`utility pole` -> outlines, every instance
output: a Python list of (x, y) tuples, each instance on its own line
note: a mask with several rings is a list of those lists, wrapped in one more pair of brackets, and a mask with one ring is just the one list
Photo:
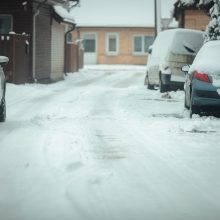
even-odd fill
[(157, 35), (161, 30), (161, 0), (154, 0), (155, 17), (155, 36), (157, 36)]

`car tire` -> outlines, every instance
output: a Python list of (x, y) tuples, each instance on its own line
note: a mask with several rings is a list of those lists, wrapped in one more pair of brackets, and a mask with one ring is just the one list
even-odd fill
[(161, 93), (163, 93), (169, 91), (169, 86), (164, 84), (163, 83), (161, 79), (161, 74), (159, 77), (159, 89)]
[(150, 84), (148, 74), (148, 72), (145, 77), (144, 85), (147, 85), (147, 89), (152, 90), (154, 90), (154, 85)]
[(0, 122), (5, 122), (6, 118), (6, 109), (5, 98), (3, 98), (0, 105)]

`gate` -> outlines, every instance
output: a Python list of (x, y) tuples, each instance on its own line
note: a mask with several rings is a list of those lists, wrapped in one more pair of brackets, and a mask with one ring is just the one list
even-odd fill
[(30, 59), (30, 38), (28, 35), (10, 34), (8, 35), (0, 35), (0, 55), (3, 55), (8, 57), (9, 58), (9, 62), (7, 66), (6, 67), (6, 75), (7, 81), (12, 83), (19, 84), (30, 82), (32, 79)]

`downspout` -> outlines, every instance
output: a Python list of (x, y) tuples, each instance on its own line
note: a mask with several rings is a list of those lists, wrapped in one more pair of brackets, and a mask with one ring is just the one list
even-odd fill
[(72, 26), (70, 30), (65, 33), (64, 42), (65, 40), (64, 45), (64, 73), (66, 77), (67, 75), (67, 46), (66, 48), (67, 42), (67, 38), (68, 34), (74, 30), (75, 30), (76, 25), (74, 24), (72, 24)]

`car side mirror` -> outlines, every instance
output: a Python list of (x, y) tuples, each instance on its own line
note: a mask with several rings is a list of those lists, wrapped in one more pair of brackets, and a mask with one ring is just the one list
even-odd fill
[(9, 61), (9, 58), (4, 56), (0, 56), (0, 64), (2, 67), (6, 65)]
[(148, 49), (148, 53), (151, 54), (152, 52), (152, 47), (151, 45)]
[(190, 66), (188, 65), (186, 65), (182, 67), (182, 71), (185, 73), (188, 73), (190, 68)]

